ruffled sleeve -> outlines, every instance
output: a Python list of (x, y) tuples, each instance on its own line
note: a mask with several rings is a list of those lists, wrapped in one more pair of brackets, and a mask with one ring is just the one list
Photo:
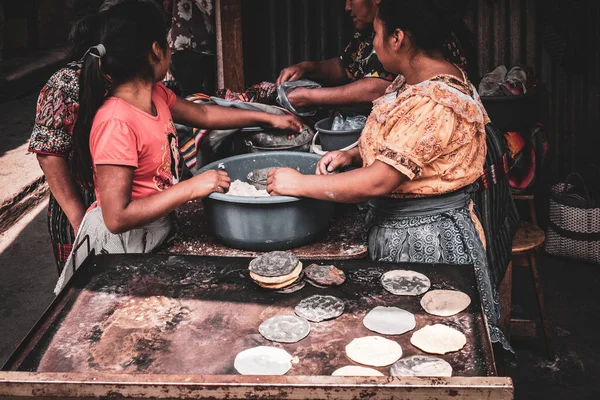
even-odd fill
[[(425, 167), (434, 163), (438, 158), (453, 152), (473, 139), (476, 129), (458, 129), (460, 116), (451, 108), (432, 100), (430, 97), (415, 95), (400, 104), (389, 113), (390, 117), (386, 122), (386, 133), (382, 139), (375, 155), (375, 159), (390, 165), (405, 175), (411, 180), (419, 177)], [(441, 176), (446, 171), (437, 171)]]
[(78, 99), (79, 93), (79, 76), (76, 70), (71, 68), (63, 68), (55, 73), (43, 87), (38, 98), (34, 125), (28, 148), (29, 152), (61, 156), (68, 156), (72, 148), (72, 141), (71, 137), (76, 120), (79, 107)]

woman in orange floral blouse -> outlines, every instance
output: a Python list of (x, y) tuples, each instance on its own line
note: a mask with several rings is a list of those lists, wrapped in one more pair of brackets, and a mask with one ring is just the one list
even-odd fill
[[(288, 195), (351, 203), (369, 201), (370, 209), (367, 219), (369, 253), (372, 260), (388, 262), (411, 262), (474, 265), (479, 289), (493, 342), (500, 342), (508, 350), (510, 346), (496, 324), (499, 317), (499, 303), (495, 287), (491, 282), (485, 250), (485, 242), (479, 222), (472, 211), (473, 186), (482, 173), (486, 154), (485, 126), (489, 121), (475, 89), (461, 69), (445, 59), (440, 49), (455, 25), (460, 23), (465, 1), (441, 1), (383, 0), (374, 24), (376, 35), (374, 45), (383, 67), (399, 76), (382, 97), (374, 101), (373, 109), (361, 136), (358, 148), (345, 152), (335, 151), (326, 154), (317, 165), (317, 175), (303, 175), (292, 169), (278, 169), (270, 172), (267, 189), (271, 195)], [(363, 166), (348, 172), (330, 175), (336, 168)]]

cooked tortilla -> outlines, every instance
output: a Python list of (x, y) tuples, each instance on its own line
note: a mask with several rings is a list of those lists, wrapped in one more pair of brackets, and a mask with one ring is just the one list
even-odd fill
[(368, 313), (363, 320), (363, 323), (366, 328), (374, 332), (387, 335), (400, 335), (412, 330), (415, 328), (416, 324), (415, 318), (413, 314), (405, 310), (395, 307), (391, 307), (377, 306)]

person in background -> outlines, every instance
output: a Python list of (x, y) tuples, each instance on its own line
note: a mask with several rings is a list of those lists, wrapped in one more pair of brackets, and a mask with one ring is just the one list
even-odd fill
[(202, 93), (212, 95), (215, 91), (216, 63), (215, 57), (216, 45), (215, 23), (214, 0), (165, 0), (165, 7), (171, 10), (172, 18), (172, 24), (168, 36), (168, 43), (172, 53), (171, 72), (181, 91), (180, 95), (186, 97), (196, 93)]
[[(79, 81), (82, 65), (81, 58), (90, 46), (94, 45), (94, 36), (96, 32), (100, 14), (124, 0), (106, 0), (101, 5), (97, 14), (84, 17), (75, 23), (69, 35), (70, 48), (67, 57), (70, 62), (51, 76), (40, 92), (37, 103), (35, 120), (27, 152), (36, 154), (39, 164), (43, 171), (50, 190), (48, 213), (48, 228), (59, 275), (71, 251), (74, 239), (86, 210), (95, 200), (94, 192), (76, 184), (68, 167), (72, 151), (72, 135), (79, 108)], [(156, 0), (139, 0), (150, 2), (156, 4)]]
[(290, 81), (309, 79), (327, 86), (319, 89), (298, 88), (289, 93), (288, 100), (296, 109), (308, 107), (370, 106), (371, 102), (382, 95), (396, 75), (387, 71), (380, 62), (373, 46), (374, 33), (373, 24), (380, 0), (346, 0), (345, 9), (351, 17), (356, 30), (351, 41), (347, 45), (341, 56), (322, 61), (306, 61), (293, 65), (282, 70), (277, 80), (277, 85)]
[(74, 25), (69, 37), (71, 45), (68, 60), (74, 60), (53, 74), (41, 90), (37, 103), (35, 121), (29, 144), (28, 151), (36, 154), (39, 164), (43, 171), (50, 190), (48, 213), (48, 228), (59, 275), (71, 251), (73, 242), (86, 210), (95, 200), (94, 192), (76, 184), (69, 169), (69, 161), (72, 150), (72, 135), (79, 108), (79, 79), (81, 71), (81, 57), (92, 44), (97, 16), (93, 15), (82, 18)]
[(209, 171), (179, 182), (180, 165), (178, 152), (177, 139), (173, 120), (185, 122), (193, 126), (205, 126), (221, 128), (267, 125), (276, 129), (300, 131), (302, 125), (295, 117), (195, 104), (179, 98), (161, 83), (170, 67), (171, 55), (166, 40), (167, 30), (161, 10), (151, 3), (138, 1), (123, 1), (102, 14), (98, 29), (98, 45), (90, 47), (84, 56), (80, 86), (80, 106), (73, 134), (73, 156), (71, 160), (71, 172), (77, 182), (95, 191), (97, 200), (86, 213), (74, 243), (75, 249), (80, 248), (79, 243), (88, 242), (82, 258), (77, 250), (72, 250), (54, 293), (60, 291), (90, 251), (101, 253), (148, 253), (163, 243), (171, 232), (170, 213), (186, 202), (204, 197), (215, 191), (226, 192), (230, 181), (226, 171)]
[[(99, 13), (81, 19), (74, 25), (69, 38), (71, 46), (68, 58), (73, 61), (52, 75), (40, 92), (37, 104), (35, 121), (28, 148), (28, 152), (36, 154), (49, 186), (51, 192), (48, 211), (48, 228), (59, 275), (62, 271), (72, 249), (72, 245), (86, 211), (95, 200), (94, 191), (84, 185), (78, 184), (69, 168), (73, 150), (72, 135), (79, 110), (80, 78), (82, 66), (82, 57), (91, 46), (98, 43), (98, 32), (102, 16), (114, 5), (128, 0), (107, 0), (102, 5)], [(265, 124), (282, 123), (284, 127), (290, 127), (289, 120), (278, 120), (271, 119)], [(136, 0), (154, 5), (156, 1), (148, 0)], [(205, 119), (201, 122), (212, 124), (211, 120)], [(205, 109), (194, 109), (203, 114)], [(162, 11), (163, 25), (166, 20)], [(190, 122), (195, 123), (197, 118)]]
[[(376, 34), (374, 46), (385, 69), (399, 75), (383, 96), (376, 100), (357, 147), (347, 152), (335, 151), (325, 154), (317, 166), (317, 175), (304, 175), (293, 169), (276, 169), (269, 172), (266, 190), (272, 195), (286, 195), (349, 203), (369, 201), (370, 208), (367, 219), (369, 257), (375, 262), (410, 262), (473, 265), (492, 342), (501, 343), (505, 349), (512, 349), (497, 325), (500, 309), (494, 276), (487, 261), (483, 231), (473, 209), (474, 184), (482, 174), (486, 155), (486, 125), (489, 119), (476, 91), (461, 68), (446, 59), (441, 49), (455, 26), (462, 24), (465, 2), (461, 0), (382, 0), (374, 25)], [(336, 169), (351, 166), (363, 167), (351, 171), (330, 175)]]

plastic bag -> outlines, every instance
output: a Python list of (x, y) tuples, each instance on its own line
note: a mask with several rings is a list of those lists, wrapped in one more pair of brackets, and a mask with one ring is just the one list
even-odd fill
[(367, 117), (363, 115), (358, 115), (349, 117), (345, 117), (338, 113), (335, 117), (332, 124), (331, 130), (334, 131), (362, 130), (366, 123)]
[(288, 100), (288, 94), (294, 90), (298, 88), (303, 88), (312, 89), (321, 88), (322, 86), (315, 82), (308, 80), (300, 80), (296, 81), (291, 81), (285, 82), (280, 85), (277, 90), (277, 103), (288, 110), (294, 114), (298, 116), (314, 116), (317, 111), (311, 108), (307, 108), (296, 110)]

